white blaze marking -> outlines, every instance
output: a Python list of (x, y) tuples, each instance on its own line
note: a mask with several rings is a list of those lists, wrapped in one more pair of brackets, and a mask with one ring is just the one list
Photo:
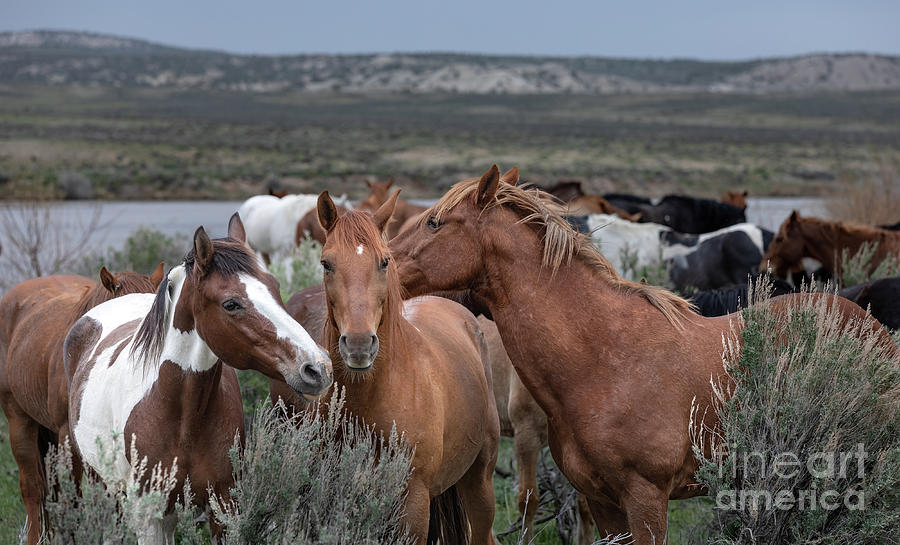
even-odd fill
[(361, 255), (363, 253), (364, 249), (363, 245), (361, 244), (357, 246), (356, 251), (357, 255)]
[[(264, 284), (254, 277), (246, 273), (242, 273), (237, 276), (245, 288), (248, 298), (253, 304), (255, 309), (274, 324), (278, 338), (286, 340), (294, 345), (301, 360), (305, 362), (312, 361), (329, 361), (327, 354), (321, 350), (306, 330), (289, 315), (283, 307), (277, 302)], [(299, 362), (283, 362), (279, 369), (285, 377), (299, 371)]]

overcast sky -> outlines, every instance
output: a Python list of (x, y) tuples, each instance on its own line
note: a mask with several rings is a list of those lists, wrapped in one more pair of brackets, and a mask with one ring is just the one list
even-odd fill
[(231, 0), (0, 0), (0, 30), (53, 29), (84, 30), (141, 38), (169, 45), (217, 49), (241, 53), (329, 53), (427, 51), (669, 58), (740, 59), (831, 51), (861, 51), (900, 55), (900, 0), (615, 0), (556, 1), (426, 0), (307, 1)]

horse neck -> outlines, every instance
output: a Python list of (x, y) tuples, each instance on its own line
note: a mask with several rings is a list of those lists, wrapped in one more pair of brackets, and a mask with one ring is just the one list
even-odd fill
[[(804, 226), (804, 238), (807, 250), (811, 257), (819, 261), (828, 269), (839, 269), (842, 251), (846, 249), (851, 255), (857, 252), (863, 243), (873, 240), (877, 240), (877, 235), (871, 236), (859, 231), (851, 231), (848, 227), (839, 222), (823, 222), (823, 224)], [(838, 274), (842, 271), (835, 270)]]
[[(199, 333), (193, 313), (192, 304), (193, 289), (192, 280), (185, 277), (179, 280), (173, 289), (171, 307), (167, 313), (165, 339), (160, 362), (170, 361), (186, 372), (202, 373), (209, 370), (215, 365), (218, 358)], [(184, 289), (187, 284), (188, 290)]]
[[(629, 328), (660, 332), (670, 331), (673, 327), (660, 312), (641, 296), (624, 294), (579, 257), (573, 257), (569, 264), (562, 264), (554, 275), (547, 267), (534, 266), (543, 259), (540, 237), (527, 225), (518, 225), (511, 228), (506, 237), (491, 239), (496, 242), (484, 248), (483, 259), (485, 274), (476, 292), (486, 300), (514, 366), (523, 382), (545, 410), (565, 402), (572, 383), (566, 382), (563, 376), (574, 377), (582, 376), (592, 383), (611, 383), (628, 374), (626, 358), (609, 358), (598, 364), (597, 347), (614, 347), (622, 354), (634, 349), (634, 339), (625, 331)], [(559, 335), (564, 330), (566, 335), (577, 335), (582, 344), (574, 342), (563, 349), (571, 359), (561, 362), (559, 346), (573, 340)], [(560, 365), (568, 368), (564, 374), (559, 373)], [(581, 352), (583, 357), (573, 357)]]
[[(198, 333), (191, 308), (193, 289), (192, 281), (184, 275), (174, 281), (170, 305), (166, 311), (164, 341), (160, 358), (156, 363), (158, 372), (152, 395), (158, 396), (163, 406), (177, 414), (169, 415), (184, 421), (193, 421), (204, 415), (211, 399), (219, 389), (222, 372), (222, 363)], [(163, 367), (167, 361), (173, 364)]]

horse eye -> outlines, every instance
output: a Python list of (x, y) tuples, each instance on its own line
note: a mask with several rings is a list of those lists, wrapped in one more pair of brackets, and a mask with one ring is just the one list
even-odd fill
[(435, 230), (439, 228), (441, 224), (439, 222), (436, 218), (435, 216), (430, 216), (427, 221), (426, 223), (429, 228), (433, 230)]
[(323, 268), (326, 273), (329, 273), (333, 272), (333, 268), (331, 264), (327, 261), (323, 260), (320, 262)]
[(386, 271), (389, 263), (389, 258), (386, 257), (381, 260), (380, 264), (380, 268), (382, 271)]
[(783, 237), (779, 236), (774, 239), (774, 241), (777, 243), (781, 243), (783, 241)]
[(229, 312), (234, 312), (242, 308), (241, 304), (237, 300), (233, 299), (230, 299), (225, 301), (222, 305), (225, 310)]

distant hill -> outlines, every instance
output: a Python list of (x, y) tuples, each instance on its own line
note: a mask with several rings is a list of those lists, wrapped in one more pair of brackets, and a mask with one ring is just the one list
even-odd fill
[(69, 84), (110, 87), (156, 87), (186, 89), (214, 89), (259, 92), (299, 91), (304, 92), (516, 94), (591, 94), (693, 92), (754, 93), (900, 89), (900, 57), (857, 53), (825, 54), (734, 62), (713, 62), (690, 60), (650, 60), (591, 57), (550, 57), (423, 53), (409, 54), (255, 56), (170, 47), (141, 40), (92, 33), (55, 31), (0, 32), (0, 83)]

